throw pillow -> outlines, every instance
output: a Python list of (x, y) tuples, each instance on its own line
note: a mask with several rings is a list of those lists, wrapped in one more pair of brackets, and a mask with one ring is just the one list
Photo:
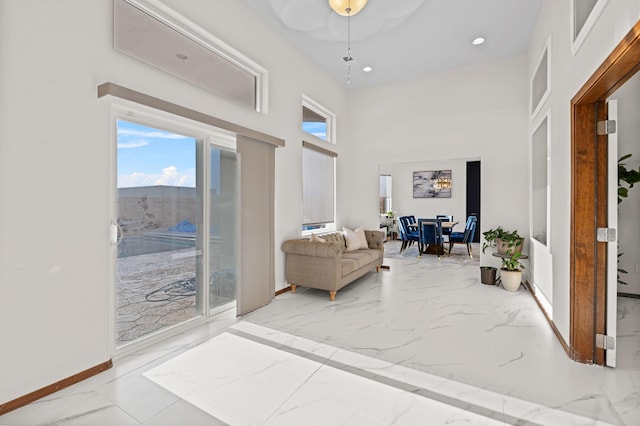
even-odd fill
[(364, 227), (360, 227), (354, 230), (348, 229), (350, 228), (343, 227), (343, 231), (346, 243), (346, 251), (352, 251), (360, 249), (364, 249), (368, 248), (366, 237), (364, 231)]
[(311, 234), (311, 236), (310, 240), (316, 242), (326, 242), (326, 240), (325, 239), (314, 234)]

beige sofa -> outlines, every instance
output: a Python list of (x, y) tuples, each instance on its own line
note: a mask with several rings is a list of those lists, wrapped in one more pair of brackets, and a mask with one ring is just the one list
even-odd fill
[(282, 249), (286, 254), (286, 278), (291, 287), (293, 293), (295, 294), (297, 286), (301, 286), (329, 291), (330, 300), (334, 302), (336, 292), (343, 287), (374, 269), (379, 272), (383, 261), (384, 247), (384, 232), (364, 230), (368, 247), (351, 251), (347, 251), (344, 235), (338, 232), (320, 236), (327, 242), (318, 242), (307, 239), (296, 239), (285, 241), (282, 245)]

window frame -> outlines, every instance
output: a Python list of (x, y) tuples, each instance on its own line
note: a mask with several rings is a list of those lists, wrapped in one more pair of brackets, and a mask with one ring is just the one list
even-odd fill
[[(326, 140), (312, 134), (303, 130), (305, 135), (309, 135), (319, 141), (322, 141), (336, 145), (336, 116), (328, 109), (308, 96), (304, 94), (302, 96), (302, 106), (300, 107), (305, 107), (324, 118), (326, 123), (326, 132), (327, 136)], [(303, 119), (301, 119), (301, 130), (302, 128)], [(301, 109), (302, 114), (302, 108)]]
[[(551, 107), (533, 124), (529, 139), (530, 139), (530, 217), (532, 218), (530, 222), (530, 239), (537, 244), (546, 247), (547, 252), (551, 254), (551, 242), (552, 238), (551, 231)], [(546, 137), (545, 145), (546, 151), (546, 219), (546, 242), (544, 243), (535, 237), (534, 230), (534, 219), (535, 215), (534, 200), (533, 196), (534, 192), (534, 157), (533, 153), (534, 149), (534, 136), (539, 130), (543, 131)], [(542, 127), (546, 122), (546, 130)]]
[[(116, 268), (117, 270), (116, 244), (113, 240), (118, 215), (117, 200), (117, 164), (118, 160), (117, 145), (117, 120), (123, 120), (191, 137), (196, 140), (196, 152), (206, 150), (213, 146), (232, 152), (237, 153), (237, 141), (232, 132), (170, 113), (166, 111), (120, 98), (115, 98), (110, 101), (110, 122), (112, 147), (110, 151), (110, 189), (109, 212), (111, 229), (109, 263), (109, 334), (112, 338), (109, 343), (111, 356), (123, 356), (155, 342), (174, 336), (195, 325), (206, 323), (212, 317), (228, 309), (236, 310), (236, 306), (231, 307), (227, 306), (210, 308), (209, 297), (209, 286), (203, 282), (198, 283), (201, 298), (197, 303), (195, 316), (181, 323), (166, 327), (156, 332), (152, 332), (135, 340), (119, 345), (116, 339), (117, 301)], [(207, 188), (201, 188), (203, 195), (201, 215), (207, 216), (209, 212), (209, 196)], [(199, 163), (201, 170), (208, 178), (210, 171), (209, 160), (200, 152)], [(204, 259), (209, 257), (209, 248), (205, 245), (198, 254)], [(201, 271), (206, 278), (210, 273), (208, 264), (205, 260)], [(202, 240), (209, 241), (209, 230), (204, 226)], [(239, 197), (235, 208), (239, 209)], [(236, 257), (240, 259), (240, 254), (237, 250)]]
[[(536, 63), (536, 66), (530, 80), (530, 115), (533, 120), (536, 117), (542, 109), (550, 95), (551, 91), (551, 59), (550, 55), (551, 49), (551, 44), (552, 42), (550, 35)], [(542, 62), (546, 56), (546, 70), (545, 89), (537, 103), (533, 106), (534, 86), (536, 81), (536, 77), (541, 69)]]
[(571, 0), (570, 26), (571, 30), (571, 47), (572, 55), (575, 56), (588, 37), (592, 29), (609, 2), (609, 0), (598, 0), (592, 9), (579, 32), (576, 35), (576, 0)]
[(121, 0), (137, 8), (155, 19), (230, 62), (255, 77), (255, 102), (254, 109), (258, 112), (268, 115), (268, 99), (269, 73), (267, 69), (261, 66), (256, 62), (194, 22), (188, 19), (169, 7), (161, 7), (151, 4), (146, 0)]

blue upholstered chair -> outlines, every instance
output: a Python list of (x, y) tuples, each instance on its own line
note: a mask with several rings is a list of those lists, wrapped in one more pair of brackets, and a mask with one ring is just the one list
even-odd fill
[(418, 219), (419, 237), (419, 246), (420, 244), (419, 258), (430, 247), (434, 250), (440, 260), (440, 255), (444, 252), (443, 245), (444, 241), (442, 231), (441, 221), (435, 218), (431, 219)]
[(402, 252), (408, 247), (412, 245), (414, 241), (418, 241), (419, 237), (418, 230), (414, 227), (408, 226), (412, 223), (410, 216), (400, 216), (397, 221), (399, 234), (402, 241), (400, 252)]
[[(453, 222), (453, 215), (436, 215), (436, 219), (438, 219), (445, 222)], [(443, 228), (443, 236), (447, 236), (451, 234), (452, 230), (452, 228)]]
[(468, 253), (471, 258), (473, 258), (473, 256), (471, 244), (474, 238), (477, 224), (477, 216), (469, 216), (466, 223), (464, 232), (452, 232), (449, 236), (449, 255), (451, 251), (454, 244), (466, 244)]

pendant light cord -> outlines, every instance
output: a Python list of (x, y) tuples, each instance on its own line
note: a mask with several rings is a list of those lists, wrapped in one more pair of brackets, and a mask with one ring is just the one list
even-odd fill
[(346, 61), (347, 63), (347, 77), (346, 81), (349, 86), (351, 79), (350, 75), (351, 67), (351, 61), (353, 60), (352, 56), (351, 47), (351, 39), (350, 35), (351, 31), (350, 25), (351, 15), (351, 1), (349, 0), (348, 4), (348, 8), (346, 9), (347, 13), (348, 40), (347, 38), (348, 45)]

